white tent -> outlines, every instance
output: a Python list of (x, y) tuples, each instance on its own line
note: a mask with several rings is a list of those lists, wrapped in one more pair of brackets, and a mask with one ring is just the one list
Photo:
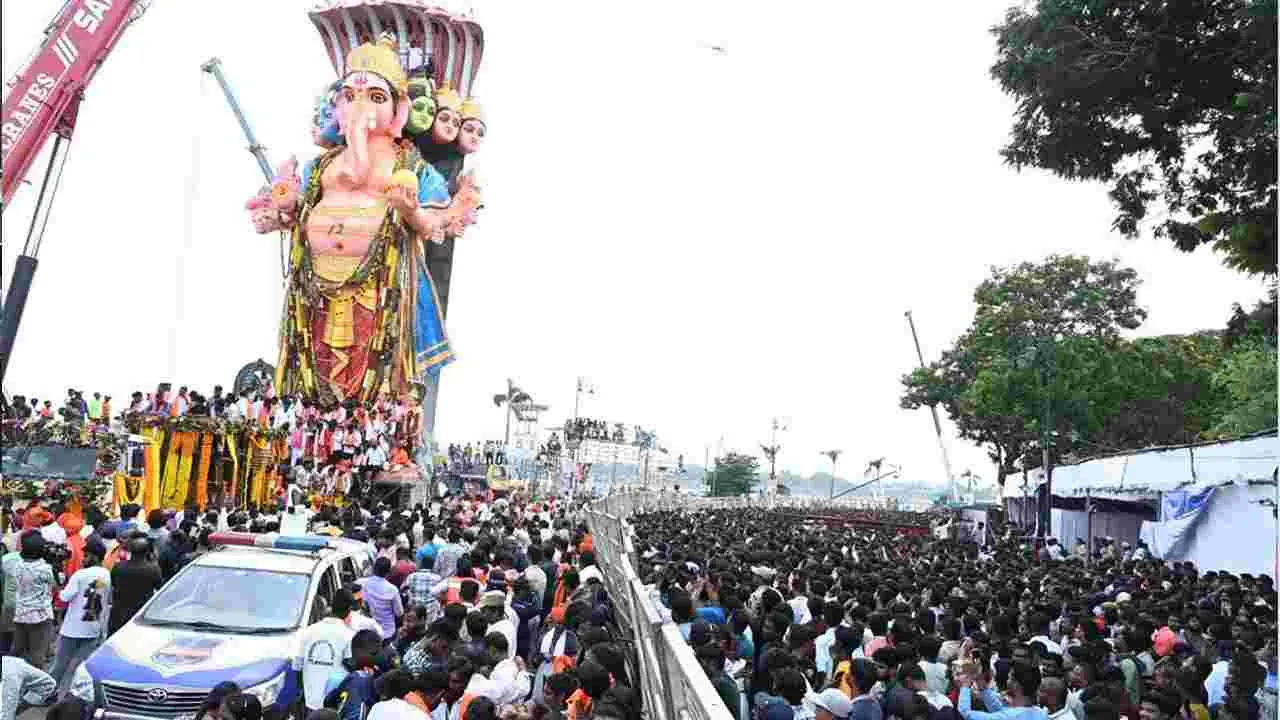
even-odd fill
[[(1094, 513), (1094, 532), (1125, 539), (1136, 531), (1156, 556), (1171, 561), (1190, 560), (1203, 570), (1277, 574), (1277, 458), (1280, 442), (1276, 430), (1235, 440), (1160, 448), (1092, 460), (1054, 469), (1052, 490), (1055, 498), (1091, 498), (1155, 504), (1160, 509), (1154, 521), (1145, 521), (1119, 514), (1115, 517)], [(1054, 508), (1052, 533), (1059, 538), (1075, 538), (1085, 513)], [(1034, 498), (1035, 488), (1044, 481), (1037, 470), (1026, 491)], [(1013, 491), (1021, 497), (1022, 487)]]

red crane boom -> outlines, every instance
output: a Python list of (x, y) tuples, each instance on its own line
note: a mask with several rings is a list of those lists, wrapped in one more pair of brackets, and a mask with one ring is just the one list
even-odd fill
[(50, 24), (39, 49), (31, 60), (10, 82), (0, 121), (0, 162), (3, 171), (1, 199), (6, 206), (45, 143), (54, 133), (68, 139), (74, 128), (77, 111), (83, 90), (116, 44), (136, 9), (145, 6), (140, 0), (69, 0)]
[(45, 31), (45, 37), (31, 59), (9, 82), (0, 117), (0, 209), (7, 205), (50, 136), (56, 138), (45, 177), (39, 191), (26, 243), (17, 258), (0, 317), (0, 384), (5, 376), (38, 261), (37, 257), (66, 158), (65, 146), (73, 133), (84, 89), (115, 46), (127, 25), (146, 10), (150, 0), (68, 0)]

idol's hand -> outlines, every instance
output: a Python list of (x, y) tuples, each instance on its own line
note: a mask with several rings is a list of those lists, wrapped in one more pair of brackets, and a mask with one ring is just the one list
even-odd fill
[(394, 185), (386, 189), (385, 195), (390, 206), (399, 213), (402, 218), (409, 218), (415, 214), (419, 208), (418, 206), (417, 199), (411, 189), (398, 185)]
[(290, 228), (293, 224), (293, 217), (292, 213), (280, 211), (270, 207), (252, 210), (251, 217), (255, 230), (259, 235)]

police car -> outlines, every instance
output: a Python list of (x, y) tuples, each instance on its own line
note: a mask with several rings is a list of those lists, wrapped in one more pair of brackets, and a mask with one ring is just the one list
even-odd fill
[(330, 600), (338, 589), (368, 574), (372, 559), (368, 546), (357, 541), (306, 536), (277, 536), (242, 533), (217, 533), (209, 536), (216, 549), (196, 559), (163, 586), (125, 626), (91, 655), (74, 674), (70, 692), (96, 706), (107, 720), (192, 719), (210, 690), (221, 681), (234, 681), (243, 691), (257, 696), (264, 708), (291, 709), (300, 697), (299, 674), (292, 669), (293, 658), (299, 652), (301, 631), (328, 614)]

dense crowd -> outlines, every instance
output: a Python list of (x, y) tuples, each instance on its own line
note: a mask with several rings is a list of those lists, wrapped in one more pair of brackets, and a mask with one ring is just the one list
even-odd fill
[(907, 534), (873, 523), (805, 522), (788, 513), (738, 509), (731, 511), (663, 512), (633, 518), (641, 576), (694, 650), (708, 677), (737, 720), (944, 720), (958, 716), (971, 720), (1210, 720), (1276, 718), (1276, 590), (1271, 577), (1200, 570), (1189, 563), (1165, 563), (1135, 549), (1099, 548), (1090, 562), (1020, 535), (1014, 527), (998, 528), (964, 540)]
[[(113, 418), (111, 396), (94, 392), (89, 400), (82, 391), (70, 388), (60, 408), (54, 412), (51, 401), (17, 395), (5, 408), (6, 439), (17, 441), (19, 437), (33, 443), (56, 442), (71, 445), (88, 443), (98, 430), (161, 418), (216, 418), (232, 423), (247, 423), (287, 432), (289, 455), (284, 474), (309, 493), (329, 497), (363, 493), (379, 472), (417, 468), (415, 459), (421, 425), (421, 405), (405, 399), (382, 398), (367, 406), (349, 402), (323, 409), (308, 400), (277, 396), (267, 387), (260, 392), (236, 394), (216, 385), (209, 396), (182, 385), (175, 394), (166, 382), (150, 393), (133, 392), (128, 405)], [(48, 425), (56, 423), (58, 430), (41, 432)]]
[[(568, 501), (525, 502), (518, 498), (483, 503), (452, 497), (401, 511), (367, 501), (342, 508), (326, 507), (305, 521), (305, 530), (365, 542), (373, 573), (335, 592), (326, 617), (306, 629), (294, 664), (304, 696), (305, 718), (480, 720), (527, 718), (531, 720), (638, 720), (640, 707), (626, 667), (624, 646), (615, 640), (611, 608), (594, 555), (592, 537)], [(210, 535), (216, 530), (289, 534), (293, 513), (152, 511), (143, 518), (135, 505), (110, 520), (91, 507), (82, 519), (72, 508), (32, 506), (20, 508), (0, 559), (3, 604), (0, 608), (0, 649), (4, 657), (0, 720), (11, 720), (19, 700), (42, 704), (64, 695), (47, 717), (79, 717), (88, 711), (84, 699), (65, 693), (76, 667), (105, 639), (122, 627), (172, 575), (210, 548)], [(260, 720), (265, 716), (257, 698), (228, 682), (213, 691), (201, 715), (229, 720)], [(345, 659), (338, 670), (312, 659), (312, 644), (341, 647)], [(50, 545), (69, 547), (67, 564), (50, 563)], [(57, 635), (53, 662), (46, 656), (53, 634)], [(231, 594), (233, 602), (270, 602)]]
[(565, 440), (587, 440), (610, 441), (620, 443), (625, 441), (625, 431), (623, 423), (615, 423), (611, 424), (603, 420), (583, 418), (574, 418), (565, 421), (564, 432)]

